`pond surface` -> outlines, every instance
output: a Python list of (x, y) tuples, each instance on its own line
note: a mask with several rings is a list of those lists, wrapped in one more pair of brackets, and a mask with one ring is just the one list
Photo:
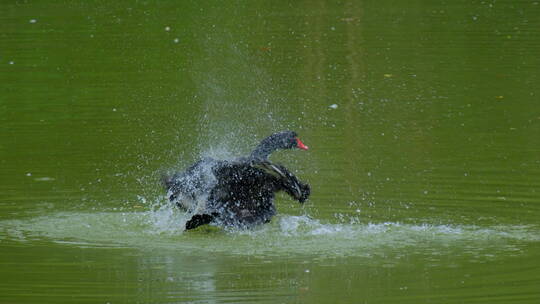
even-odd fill
[[(311, 1), (297, 2), (253, 1), (211, 2), (185, 1), (2, 1), (0, 8), (0, 303), (240, 303), (540, 303), (540, 162), (540, 5), (539, 1), (499, 1)], [(278, 216), (268, 224), (246, 232), (208, 226), (184, 233), (185, 214), (168, 205), (159, 181), (163, 172), (181, 170), (205, 155), (226, 159), (247, 154), (261, 139), (274, 132), (289, 129), (297, 131), (311, 150), (275, 152), (271, 160), (284, 164), (312, 187), (311, 199), (301, 206), (285, 195), (277, 195)]]

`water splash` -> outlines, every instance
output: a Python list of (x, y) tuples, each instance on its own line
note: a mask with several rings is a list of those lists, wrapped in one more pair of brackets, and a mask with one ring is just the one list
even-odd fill
[(56, 213), (27, 219), (0, 221), (0, 239), (23, 241), (42, 239), (73, 246), (96, 247), (124, 247), (155, 250), (173, 250), (183, 252), (218, 252), (235, 255), (277, 256), (294, 254), (325, 257), (352, 256), (365, 257), (386, 256), (399, 253), (438, 254), (454, 251), (475, 256), (500, 252), (518, 252), (519, 246), (525, 242), (540, 242), (540, 233), (536, 226), (500, 226), (490, 227), (389, 223), (366, 223), (362, 224), (330, 223), (314, 219), (307, 216), (278, 216), (271, 223), (252, 230), (224, 229), (208, 226), (193, 231), (185, 232), (183, 228), (188, 218), (184, 213), (165, 204), (152, 210), (141, 212), (99, 212), (95, 213), (73, 212)]

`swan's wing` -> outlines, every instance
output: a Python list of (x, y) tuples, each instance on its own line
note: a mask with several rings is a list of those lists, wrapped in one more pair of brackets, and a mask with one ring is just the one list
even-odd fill
[(304, 202), (310, 194), (310, 189), (309, 185), (301, 183), (298, 178), (285, 167), (281, 165), (272, 163), (268, 161), (259, 161), (251, 163), (253, 167), (261, 170), (270, 175), (274, 176), (279, 182), (283, 190), (300, 202)]
[(292, 175), (289, 171), (282, 166), (277, 165), (272, 163), (268, 161), (259, 161), (251, 163), (252, 167), (259, 169), (268, 174), (273, 176), (278, 179), (287, 179), (288, 175)]

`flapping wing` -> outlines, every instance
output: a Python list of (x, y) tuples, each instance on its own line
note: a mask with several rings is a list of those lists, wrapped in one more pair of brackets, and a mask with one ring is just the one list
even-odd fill
[(304, 183), (300, 182), (298, 178), (286, 168), (283, 166), (278, 164), (274, 164), (268, 161), (258, 161), (253, 163), (252, 162), (252, 166), (261, 170), (268, 174), (273, 176), (279, 181), (281, 188), (291, 196), (297, 200), (302, 203), (309, 197), (310, 193), (310, 189), (309, 185)]

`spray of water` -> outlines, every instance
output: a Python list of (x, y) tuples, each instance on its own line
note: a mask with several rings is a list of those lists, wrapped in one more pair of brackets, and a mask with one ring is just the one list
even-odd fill
[(415, 225), (395, 223), (374, 223), (358, 224), (325, 222), (305, 216), (278, 216), (271, 223), (249, 230), (244, 230), (232, 228), (220, 229), (210, 226), (194, 231), (185, 232), (183, 226), (187, 219), (186, 214), (161, 202), (154, 210), (141, 212), (104, 212), (84, 213), (66, 212), (26, 219), (0, 221), (0, 239), (8, 239), (24, 242), (35, 239), (44, 239), (72, 246), (97, 247), (109, 246), (138, 248), (152, 250), (159, 249), (204, 252), (219, 252), (238, 255), (313, 255), (329, 257), (344, 256), (382, 256), (391, 252), (446, 252), (451, 248), (468, 252), (473, 255), (495, 254), (501, 251), (518, 253), (520, 244), (540, 241), (540, 233), (537, 228), (529, 226), (504, 226), (486, 228), (471, 226), (429, 225)]

